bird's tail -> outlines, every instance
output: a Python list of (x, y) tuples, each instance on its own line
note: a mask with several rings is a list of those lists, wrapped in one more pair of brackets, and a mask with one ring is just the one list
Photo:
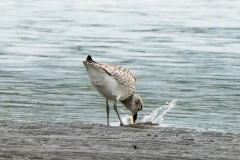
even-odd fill
[(97, 63), (94, 61), (93, 61), (92, 57), (89, 55), (88, 54), (86, 61), (91, 63), (93, 62)]

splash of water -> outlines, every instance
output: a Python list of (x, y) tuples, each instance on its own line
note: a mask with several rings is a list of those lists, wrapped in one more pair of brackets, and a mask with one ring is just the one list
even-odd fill
[[(176, 104), (177, 100), (175, 100), (177, 99), (173, 100), (169, 103), (167, 103), (167, 105), (162, 106), (152, 112), (152, 114), (148, 115), (146, 115), (141, 119), (136, 122), (139, 123), (150, 122), (155, 124), (159, 124), (159, 127), (161, 123), (164, 119), (164, 117), (174, 106), (175, 108)], [(123, 122), (123, 124), (128, 125), (128, 124), (132, 124), (133, 123), (133, 119), (132, 116), (127, 115), (123, 117), (121, 117)], [(124, 113), (124, 112), (122, 109), (121, 111)]]
[(176, 106), (176, 104), (177, 100), (173, 100), (169, 103), (166, 104), (168, 105), (165, 105), (153, 111), (152, 114), (149, 115), (145, 115), (139, 122), (150, 122), (155, 123), (160, 125), (163, 120), (164, 120), (164, 116), (174, 107)]

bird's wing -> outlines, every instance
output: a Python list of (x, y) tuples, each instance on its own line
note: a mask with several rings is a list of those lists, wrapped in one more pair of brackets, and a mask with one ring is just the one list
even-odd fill
[(132, 73), (127, 69), (120, 66), (109, 64), (100, 64), (98, 63), (96, 64), (98, 68), (99, 68), (108, 74), (119, 82), (119, 83), (134, 89), (135, 88), (136, 80), (136, 79)]
[(111, 64), (102, 64), (95, 61), (94, 62), (92, 58), (89, 54), (85, 62), (84, 60), (83, 62), (85, 66), (90, 65), (94, 66), (95, 67), (102, 72), (107, 74), (113, 78), (116, 79), (117, 82), (125, 86), (133, 92), (135, 88), (136, 80), (136, 79), (132, 73), (127, 69), (120, 66), (115, 65)]

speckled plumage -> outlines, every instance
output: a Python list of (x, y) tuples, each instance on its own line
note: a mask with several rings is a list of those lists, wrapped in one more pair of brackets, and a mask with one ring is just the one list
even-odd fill
[(132, 73), (127, 69), (120, 66), (115, 65), (111, 64), (107, 64), (93, 63), (93, 65), (97, 66), (99, 69), (104, 71), (107, 72), (121, 84), (128, 87), (133, 89), (134, 90), (136, 82), (136, 79)]
[(138, 95), (134, 93), (134, 91), (136, 83), (136, 79), (132, 73), (128, 70), (122, 67), (116, 65), (110, 64), (103, 64), (93, 61), (91, 56), (88, 56), (85, 62), (84, 60), (83, 63), (87, 71), (89, 78), (89, 80), (91, 83), (100, 94), (106, 99), (107, 120), (108, 126), (109, 124), (109, 111), (110, 109), (108, 104), (108, 100), (113, 100), (114, 102), (114, 108), (118, 116), (120, 123), (120, 125), (123, 125), (122, 121), (119, 114), (117, 110), (117, 101), (120, 101), (126, 108), (130, 110), (133, 116), (133, 119), (134, 123), (137, 118), (137, 112), (143, 109), (143, 102), (142, 98)]
[(98, 63), (94, 61), (87, 60), (83, 62), (86, 65), (91, 65), (95, 67), (104, 74), (106, 74), (110, 76), (110, 77), (115, 79), (119, 84), (119, 88), (125, 92), (124, 95), (121, 96), (125, 98), (123, 98), (119, 97), (119, 100), (123, 100), (133, 95), (136, 83), (136, 79), (132, 73), (127, 69), (120, 66), (115, 65), (111, 64), (104, 64)]

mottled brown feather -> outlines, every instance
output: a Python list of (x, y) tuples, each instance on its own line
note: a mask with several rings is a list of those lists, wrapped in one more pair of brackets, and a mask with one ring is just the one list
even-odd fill
[(136, 81), (136, 79), (132, 73), (127, 69), (120, 66), (115, 65), (111, 64), (103, 64), (93, 61), (91, 61), (87, 60), (86, 63), (93, 65), (101, 71), (101, 72), (106, 73), (113, 78), (117, 80), (117, 82), (127, 87), (133, 91), (131, 92), (134, 92)]

